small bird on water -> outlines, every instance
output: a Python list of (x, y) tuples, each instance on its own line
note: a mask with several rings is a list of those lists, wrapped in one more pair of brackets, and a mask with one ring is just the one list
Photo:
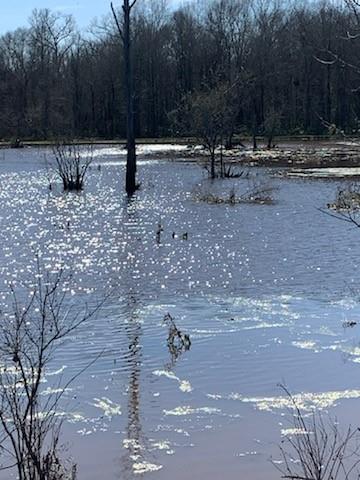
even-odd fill
[(156, 234), (156, 240), (158, 244), (161, 243), (161, 234), (164, 230), (162, 224), (161, 226), (161, 222), (158, 222), (158, 224)]

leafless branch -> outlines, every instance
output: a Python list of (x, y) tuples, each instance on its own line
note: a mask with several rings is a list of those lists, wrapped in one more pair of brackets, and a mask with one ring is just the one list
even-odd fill
[(282, 478), (292, 480), (359, 480), (359, 466), (360, 462), (358, 441), (359, 429), (348, 427), (342, 435), (335, 418), (326, 423), (321, 413), (315, 411), (309, 416), (304, 415), (296, 400), (285, 386), (281, 385), (281, 387), (289, 398), (292, 406), (289, 412), (292, 419), (290, 432), (284, 436), (279, 446), (281, 462), (272, 463), (282, 475)]
[(123, 42), (124, 42), (124, 37), (122, 29), (116, 12), (112, 2), (110, 3), (113, 16), (114, 19), (120, 36)]
[(328, 204), (326, 209), (322, 208), (318, 210), (329, 216), (352, 224), (356, 226), (356, 227), (360, 227), (360, 193), (358, 188), (355, 184), (345, 189), (341, 188), (338, 190), (335, 202)]
[(85, 178), (92, 161), (92, 151), (91, 149), (83, 156), (79, 146), (72, 143), (59, 143), (53, 148), (53, 152), (55, 159), (56, 171), (62, 182), (64, 191), (81, 191), (84, 187)]
[(74, 477), (75, 468), (68, 470), (60, 459), (59, 444), (61, 425), (58, 415), (61, 399), (73, 381), (96, 361), (95, 359), (66, 382), (62, 382), (62, 376), (58, 381), (55, 389), (44, 396), (42, 386), (50, 364), (58, 347), (66, 337), (98, 311), (102, 302), (91, 308), (70, 308), (68, 294), (71, 278), (65, 276), (61, 269), (56, 275), (44, 274), (38, 260), (38, 269), (35, 282), (31, 286), (31, 292), (23, 291), (21, 302), (14, 287), (11, 291), (13, 300), (12, 310), (1, 312), (0, 333), (0, 443), (2, 452), (10, 461), (2, 467), (6, 469), (16, 468), (19, 480), (67, 480)]

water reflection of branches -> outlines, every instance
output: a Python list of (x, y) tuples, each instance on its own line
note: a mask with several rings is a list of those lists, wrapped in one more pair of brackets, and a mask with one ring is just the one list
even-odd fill
[[(143, 333), (139, 317), (140, 296), (137, 290), (136, 280), (134, 279), (132, 262), (129, 262), (126, 269), (125, 278), (123, 278), (124, 284), (128, 288), (125, 297), (125, 314), (126, 318), (125, 329), (127, 338), (128, 350), (128, 354), (126, 357), (128, 376), (128, 384), (127, 389), (128, 397), (126, 435), (124, 442), (126, 452), (121, 459), (121, 478), (133, 478), (134, 472), (134, 465), (141, 461), (146, 440), (143, 431), (141, 421), (141, 378), (142, 356), (141, 338)], [(124, 210), (124, 225), (128, 225), (128, 247), (131, 254), (131, 258), (136, 258), (138, 246), (136, 227), (138, 223), (137, 208), (137, 202), (135, 198), (128, 201)]]
[(129, 369), (128, 390), (128, 416), (126, 429), (128, 456), (127, 462), (128, 466), (128, 473), (133, 473), (133, 463), (141, 456), (142, 446), (144, 442), (141, 422), (140, 405), (140, 388), (142, 357), (142, 353), (140, 341), (142, 333), (141, 325), (136, 311), (136, 306), (135, 297), (130, 293), (131, 300), (128, 304), (129, 308), (129, 312), (128, 316), (129, 322), (127, 328), (129, 354), (127, 361)]
[(141, 378), (142, 356), (141, 338), (143, 333), (138, 313), (139, 303), (139, 298), (135, 292), (131, 289), (131, 281), (129, 284), (129, 290), (125, 300), (125, 313), (126, 317), (125, 330), (127, 338), (128, 352), (126, 356), (126, 360), (128, 374), (127, 387), (127, 423), (125, 429), (125, 438), (123, 446), (127, 450), (121, 458), (121, 471), (120, 478), (133, 478), (134, 466), (141, 459), (145, 442), (145, 437), (142, 430), (141, 417)]

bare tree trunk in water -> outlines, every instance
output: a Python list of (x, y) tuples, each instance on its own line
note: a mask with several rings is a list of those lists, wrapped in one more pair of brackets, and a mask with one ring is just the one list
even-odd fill
[(253, 100), (253, 105), (254, 103), (253, 109), (252, 128), (253, 149), (253, 151), (256, 151), (257, 149), (257, 137), (256, 139), (257, 133), (257, 122), (255, 100)]
[(126, 178), (126, 191), (129, 197), (133, 195), (137, 189), (136, 180), (136, 147), (134, 121), (134, 88), (131, 53), (131, 11), (138, 0), (123, 0), (123, 26), (121, 26), (112, 3), (111, 7), (117, 27), (123, 42), (125, 71), (125, 85), (127, 112), (127, 155)]
[(215, 149), (214, 147), (211, 151), (211, 168), (210, 175), (212, 180), (216, 178), (215, 169)]
[(220, 177), (223, 178), (224, 178), (225, 173), (224, 170), (223, 153), (223, 133), (221, 133), (220, 148)]
[(273, 131), (271, 131), (268, 136), (267, 147), (268, 151), (269, 150), (273, 148)]

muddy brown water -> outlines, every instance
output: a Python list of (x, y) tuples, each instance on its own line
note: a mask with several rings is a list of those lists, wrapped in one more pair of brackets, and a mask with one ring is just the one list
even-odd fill
[[(337, 416), (342, 425), (359, 424), (360, 388), (360, 326), (344, 330), (344, 321), (360, 321), (359, 284), (359, 230), (326, 216), (317, 209), (334, 199), (340, 180), (330, 182), (272, 178), (272, 170), (254, 168), (251, 173), (257, 182), (265, 180), (277, 187), (275, 205), (210, 205), (193, 201), (193, 190), (213, 188), (198, 165), (150, 158), (138, 161), (142, 188), (135, 199), (129, 203), (123, 195), (124, 159), (114, 147), (96, 148), (94, 162), (84, 193), (64, 196), (56, 186), (49, 192), (44, 156), (51, 160), (49, 150), (0, 151), (0, 218), (1, 222), (0, 291), (6, 295), (9, 283), (31, 278), (35, 270), (35, 252), (40, 252), (45, 269), (54, 270), (62, 263), (74, 272), (74, 302), (93, 301), (111, 292), (102, 310), (67, 341), (57, 352), (43, 388), (51, 387), (61, 374), (68, 379), (100, 354), (100, 358), (71, 385), (62, 405), (66, 421), (62, 432), (68, 454), (78, 465), (79, 480), (151, 478), (158, 479), (276, 479), (281, 477), (269, 462), (271, 456), (278, 460), (277, 444), (291, 427), (286, 399), (278, 384), (285, 383), (291, 390), (306, 413), (316, 407)], [(192, 347), (176, 357), (169, 352), (163, 317), (169, 311), (180, 329), (190, 335)], [(216, 190), (241, 192), (250, 185), (245, 178), (217, 183)], [(160, 244), (155, 240), (158, 221), (164, 226)], [(7, 471), (0, 478), (10, 478)]]

